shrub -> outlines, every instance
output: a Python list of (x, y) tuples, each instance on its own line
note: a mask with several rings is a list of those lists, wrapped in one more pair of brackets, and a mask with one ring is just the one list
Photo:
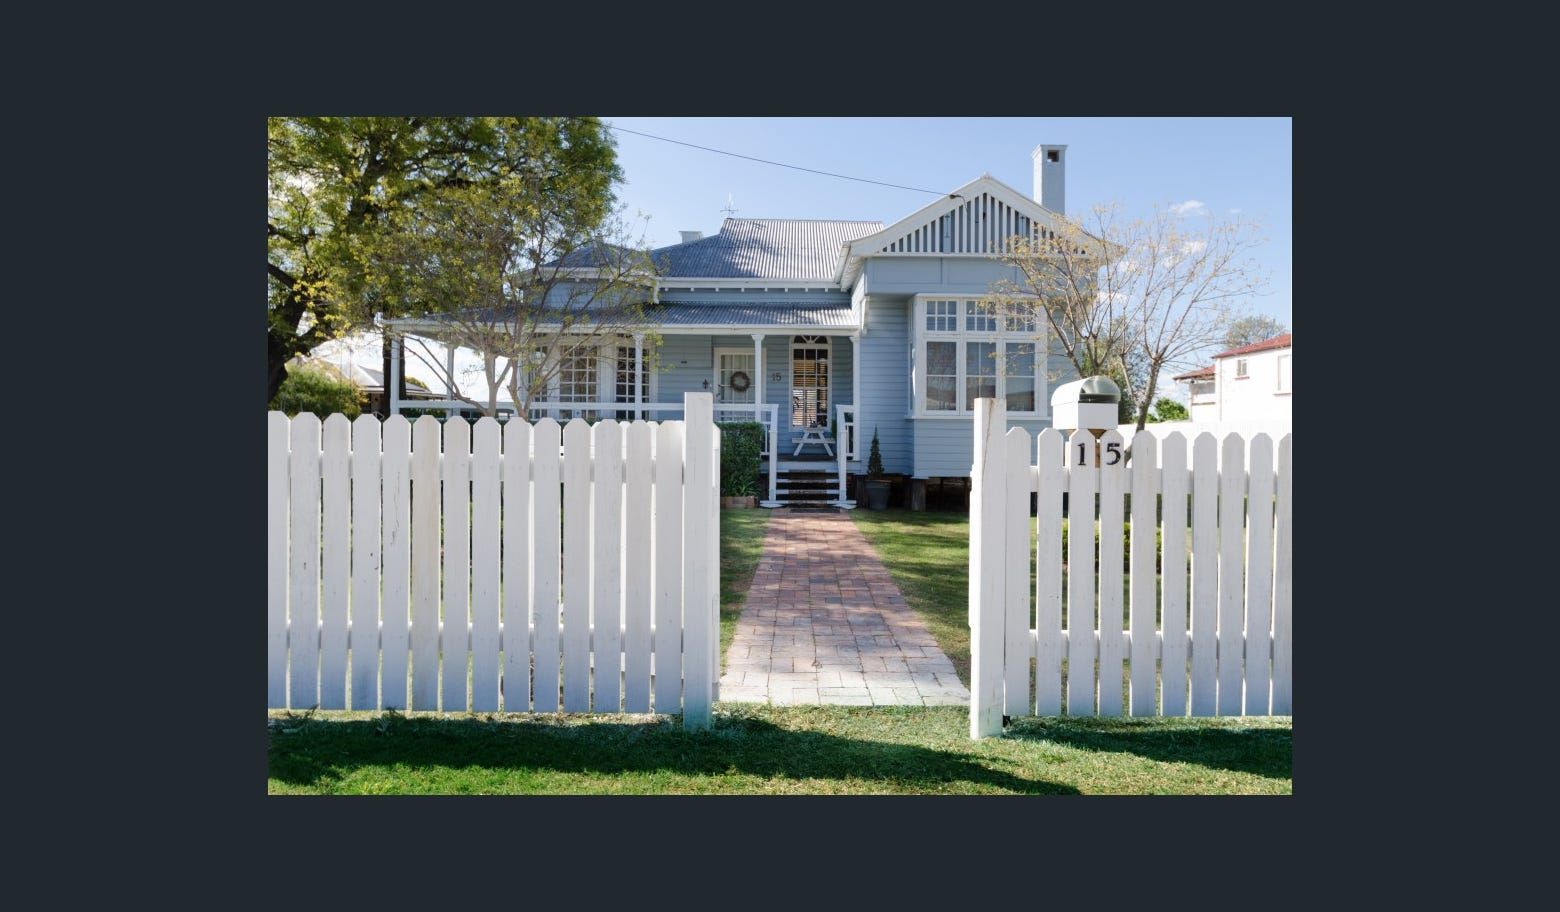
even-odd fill
[(338, 379), (320, 370), (304, 367), (290, 367), (271, 407), (282, 411), (291, 417), (303, 412), (310, 412), (322, 418), (338, 412), (350, 419), (356, 419), (362, 412), (358, 388), (349, 381)]
[(877, 428), (875, 427), (870, 447), (867, 477), (875, 479), (880, 478), (885, 474), (880, 451)]
[[(1129, 573), (1131, 566), (1131, 521), (1123, 519), (1123, 573)], [(1155, 572), (1162, 570), (1162, 532), (1156, 525), (1155, 536)], [(1064, 519), (1062, 525), (1062, 551), (1063, 561), (1067, 559), (1070, 520)], [(1099, 569), (1099, 525), (1096, 520), (1093, 524), (1095, 537), (1095, 570)]]
[(1160, 398), (1155, 403), (1148, 420), (1151, 422), (1184, 421), (1189, 419), (1189, 412), (1186, 406), (1179, 402), (1166, 398)]
[(721, 495), (727, 497), (757, 496), (760, 457), (763, 447), (765, 429), (763, 424), (755, 422), (728, 422), (718, 424), (721, 434), (721, 451), (720, 484)]

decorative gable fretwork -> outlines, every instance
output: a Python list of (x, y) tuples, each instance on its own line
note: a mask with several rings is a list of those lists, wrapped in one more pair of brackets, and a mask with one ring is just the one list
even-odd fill
[(931, 254), (972, 254), (987, 255), (1008, 251), (1012, 236), (1022, 236), (1034, 241), (1055, 236), (1053, 232), (1002, 200), (983, 191), (947, 212), (925, 223), (881, 248), (880, 253)]

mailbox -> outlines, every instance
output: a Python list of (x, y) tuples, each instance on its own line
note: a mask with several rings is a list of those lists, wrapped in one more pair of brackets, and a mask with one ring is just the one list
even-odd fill
[(1051, 396), (1052, 426), (1059, 430), (1089, 429), (1097, 433), (1117, 427), (1120, 389), (1112, 380), (1103, 376), (1094, 376), (1058, 386)]

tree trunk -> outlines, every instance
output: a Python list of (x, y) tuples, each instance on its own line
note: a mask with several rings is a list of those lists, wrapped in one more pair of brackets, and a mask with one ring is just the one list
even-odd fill
[(1154, 395), (1157, 388), (1157, 377), (1160, 370), (1156, 364), (1149, 368), (1149, 374), (1145, 386), (1144, 396), (1139, 408), (1136, 430), (1140, 431), (1144, 429), (1149, 411), (1152, 405)]
[(286, 376), (286, 363), (293, 355), (283, 339), (279, 338), (274, 330), (268, 330), (267, 340), (268, 356), (268, 380), (267, 405), (274, 401)]
[[(391, 416), (391, 401), (392, 395), (391, 384), (393, 361), (393, 344), (389, 333), (382, 333), (382, 385), (384, 391), (377, 414), (383, 421)], [(404, 384), (404, 375), (398, 380)], [(404, 390), (398, 390), (399, 394), (404, 396)]]

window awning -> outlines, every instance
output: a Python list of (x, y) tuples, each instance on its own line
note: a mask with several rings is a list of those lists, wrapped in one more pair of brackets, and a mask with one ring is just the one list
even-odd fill
[(856, 329), (857, 325), (850, 303), (736, 304), (707, 304), (664, 301), (647, 307), (645, 312), (648, 320), (658, 326), (670, 328), (745, 328), (784, 327), (788, 329)]

